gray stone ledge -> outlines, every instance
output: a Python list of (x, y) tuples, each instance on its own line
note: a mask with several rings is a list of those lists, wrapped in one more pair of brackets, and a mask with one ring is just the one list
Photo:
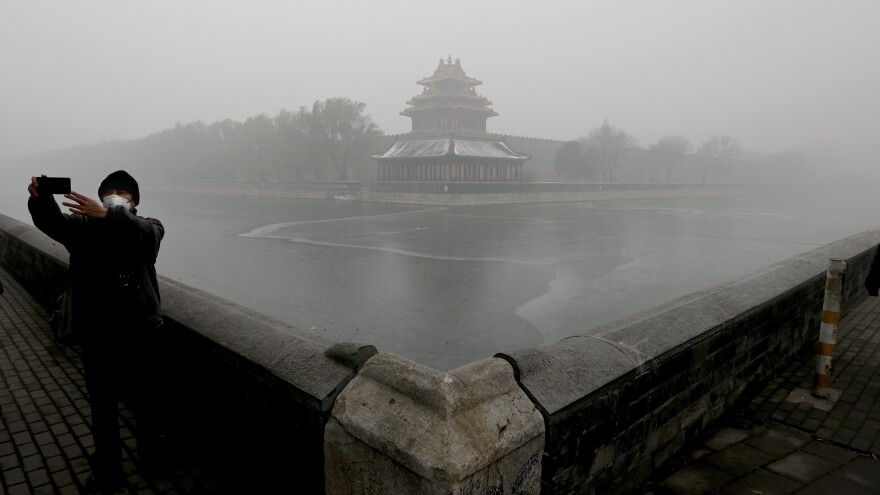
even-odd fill
[[(313, 406), (324, 412), (329, 412), (337, 395), (366, 361), (377, 352), (374, 346), (350, 342), (337, 343), (243, 307), (211, 294), (164, 277), (159, 277), (164, 316), (170, 321), (199, 335), (282, 379), (313, 399)], [(66, 273), (69, 256), (65, 248), (31, 226), (0, 214), (0, 235), (4, 236), (0, 250), (0, 263), (9, 268), (31, 292), (59, 294), (63, 291), (64, 277), (58, 276)], [(48, 261), (58, 273), (44, 273), (49, 268), (42, 268)], [(45, 296), (42, 301), (45, 305), (52, 299)]]
[[(820, 300), (829, 258), (844, 258), (867, 257), (880, 241), (880, 230), (869, 230), (769, 266), (755, 273), (725, 284), (691, 294), (611, 323), (593, 329), (587, 334), (567, 338), (545, 347), (495, 354), (511, 363), (522, 386), (546, 416), (561, 411), (592, 393), (629, 373), (638, 372), (640, 367), (686, 346), (692, 341), (732, 327), (757, 312), (785, 302), (791, 295), (816, 285)], [(850, 276), (846, 284), (850, 293), (862, 285), (858, 276)]]

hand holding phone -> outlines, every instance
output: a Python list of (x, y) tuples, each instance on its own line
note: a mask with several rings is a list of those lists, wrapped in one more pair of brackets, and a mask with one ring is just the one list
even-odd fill
[(71, 191), (71, 179), (67, 177), (50, 177), (43, 176), (39, 177), (36, 177), (37, 185), (37, 194), (69, 194)]

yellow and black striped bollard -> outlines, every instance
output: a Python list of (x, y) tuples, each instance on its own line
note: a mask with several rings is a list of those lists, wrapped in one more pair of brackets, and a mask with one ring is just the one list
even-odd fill
[(843, 259), (832, 258), (829, 262), (829, 267), (827, 272), (825, 292), (817, 353), (817, 361), (815, 387), (813, 391), (813, 395), (820, 398), (829, 398), (831, 394), (831, 379), (833, 359), (842, 304), (842, 293), (843, 279), (847, 264)]

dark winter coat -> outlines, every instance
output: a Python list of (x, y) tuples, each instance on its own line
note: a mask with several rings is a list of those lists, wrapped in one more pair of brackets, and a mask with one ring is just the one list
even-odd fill
[(865, 280), (864, 285), (870, 296), (877, 296), (880, 288), (880, 249), (878, 249), (876, 253), (871, 266)]
[(69, 279), (73, 293), (73, 325), (86, 341), (96, 336), (97, 328), (135, 326), (156, 328), (162, 325), (160, 297), (155, 265), (161, 241), (164, 236), (164, 228), (159, 220), (141, 217), (122, 206), (111, 207), (106, 218), (92, 218), (77, 214), (62, 213), (54, 197), (29, 198), (28, 207), (36, 227), (53, 239), (64, 245), (70, 254)]

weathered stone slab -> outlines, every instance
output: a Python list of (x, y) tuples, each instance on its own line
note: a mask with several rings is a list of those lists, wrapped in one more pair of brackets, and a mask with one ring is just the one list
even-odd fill
[(325, 473), (327, 494), (400, 494), (495, 493), (502, 494), (540, 492), (540, 463), (544, 440), (543, 418), (516, 383), (510, 366), (502, 360), (490, 358), (447, 372), (436, 371), (392, 354), (380, 353), (367, 362), (359, 374), (340, 394), (325, 430)]

